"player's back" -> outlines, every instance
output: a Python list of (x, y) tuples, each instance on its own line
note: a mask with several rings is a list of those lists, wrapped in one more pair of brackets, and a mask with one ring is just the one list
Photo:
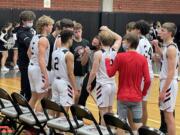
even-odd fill
[[(31, 64), (39, 66), (39, 57), (38, 59), (39, 55), (39, 46), (38, 48), (39, 41), (42, 36), (38, 34), (34, 36), (33, 37), (30, 43), (31, 54), (30, 63)], [(47, 65), (49, 57), (49, 49), (50, 47), (48, 42), (48, 48), (46, 49), (45, 58), (46, 65)]]
[(66, 48), (60, 47), (62, 48), (59, 48), (53, 52), (52, 57), (52, 65), (54, 72), (55, 77), (61, 79), (65, 80), (65, 81), (69, 82), (69, 79), (67, 71), (66, 59), (66, 55), (69, 50)]
[(103, 84), (110, 83), (114, 83), (115, 80), (114, 77), (110, 77), (107, 75), (105, 63), (105, 59), (108, 57), (110, 57), (111, 61), (113, 61), (117, 53), (114, 49), (113, 51), (110, 47), (110, 50), (108, 50), (102, 49), (98, 51), (101, 51), (102, 55), (99, 68), (96, 76), (96, 81), (99, 83)]
[(152, 63), (153, 50), (152, 46), (148, 40), (145, 36), (141, 36), (140, 39), (139, 44), (137, 48), (137, 52), (138, 52), (144, 56), (146, 57), (148, 64), (149, 69), (150, 77), (153, 78), (153, 74)]

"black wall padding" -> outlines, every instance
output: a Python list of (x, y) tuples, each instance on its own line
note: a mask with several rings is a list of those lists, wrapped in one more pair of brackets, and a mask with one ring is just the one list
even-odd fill
[[(111, 13), (101, 12), (95, 12), (67, 11), (61, 11), (41, 10), (33, 10), (36, 14), (38, 19), (41, 15), (47, 15), (52, 17), (53, 19), (58, 20), (64, 18), (71, 18), (69, 19), (75, 20), (81, 23), (82, 23), (83, 27), (84, 27), (83, 32), (83, 37), (89, 40), (93, 40), (91, 39), (98, 33), (100, 25), (106, 25), (123, 36), (125, 32), (125, 28), (126, 24), (130, 21), (136, 21), (142, 19), (146, 20), (150, 22), (157, 21), (163, 22), (170, 21), (175, 23), (178, 27), (178, 32), (176, 36), (177, 38), (176, 40), (180, 43), (180, 14), (165, 14), (137, 13), (127, 13), (115, 12)], [(18, 21), (19, 15), (19, 13), (24, 9), (0, 9), (0, 27), (1, 27), (7, 22), (11, 22)]]

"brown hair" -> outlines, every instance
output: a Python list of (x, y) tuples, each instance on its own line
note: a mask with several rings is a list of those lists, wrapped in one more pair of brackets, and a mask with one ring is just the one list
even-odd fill
[(105, 46), (112, 46), (114, 42), (114, 38), (112, 34), (110, 32), (106, 31), (100, 31), (98, 35), (101, 43)]
[(81, 29), (82, 31), (83, 27), (82, 24), (76, 22), (74, 26), (74, 30), (77, 30)]
[(133, 22), (128, 22), (130, 23), (126, 24), (126, 30), (131, 31), (135, 29), (135, 24), (137, 23)]
[(27, 11), (22, 11), (19, 16), (21, 22), (24, 21), (29, 21), (37, 19), (36, 18), (36, 16), (34, 12), (33, 11), (29, 11), (25, 10)]
[(42, 16), (38, 19), (36, 23), (36, 27), (37, 33), (41, 33), (43, 29), (44, 26), (47, 26), (54, 23), (54, 20), (48, 16), (44, 15)]
[(174, 37), (177, 31), (177, 28), (175, 24), (171, 22), (167, 22), (163, 24), (162, 27), (163, 28), (167, 29), (167, 31), (172, 33), (171, 36)]
[(130, 48), (136, 49), (139, 43), (139, 39), (137, 35), (133, 33), (130, 33), (126, 34), (123, 38), (123, 40), (127, 40), (128, 43), (130, 43)]

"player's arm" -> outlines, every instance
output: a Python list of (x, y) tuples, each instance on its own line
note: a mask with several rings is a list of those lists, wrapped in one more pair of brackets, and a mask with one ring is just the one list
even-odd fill
[(28, 36), (26, 36), (28, 35), (23, 32), (25, 31), (21, 31), (18, 36), (18, 33), (17, 35), (24, 43), (27, 48), (29, 48), (30, 42), (32, 38)]
[(74, 73), (74, 55), (72, 53), (68, 52), (66, 56), (67, 71), (68, 76), (70, 81), (71, 86), (73, 87), (74, 91), (76, 91), (78, 90), (77, 87), (75, 78)]
[(38, 54), (39, 64), (41, 72), (43, 75), (45, 79), (44, 87), (42, 88), (47, 88), (48, 86), (48, 73), (47, 72), (45, 58), (46, 50), (48, 46), (48, 39), (44, 37), (41, 37), (38, 43), (39, 54), (38, 52), (39, 56)]
[(149, 71), (148, 64), (146, 59), (144, 59), (143, 70), (144, 86), (142, 93), (144, 97), (145, 95), (146, 97), (147, 91), (149, 89), (151, 82)]
[(56, 40), (55, 46), (56, 48), (60, 48), (61, 46), (61, 38), (59, 36)]
[(1, 32), (0, 39), (2, 41), (5, 43), (9, 43), (4, 39), (4, 36), (7, 34), (3, 32)]
[(115, 51), (118, 51), (121, 45), (122, 39), (122, 37), (118, 34), (110, 29), (106, 26), (101, 26), (100, 30), (105, 30), (111, 33), (113, 36), (115, 40), (114, 44), (112, 46), (113, 49), (115, 49)]
[(31, 48), (29, 46), (27, 53), (29, 60), (31, 57)]
[(114, 76), (117, 70), (118, 70), (119, 64), (118, 55), (116, 55), (115, 59), (111, 65), (111, 61), (113, 61), (109, 58), (107, 58), (105, 59), (106, 71), (109, 77), (110, 77)]
[(160, 94), (159, 100), (162, 101), (164, 100), (166, 91), (169, 87), (169, 86), (173, 79), (174, 73), (175, 75), (176, 63), (176, 54), (177, 56), (176, 52), (176, 48), (173, 46), (169, 46), (167, 50), (167, 60), (168, 64), (167, 77), (165, 81), (164, 85), (162, 89), (162, 92)]
[(91, 89), (91, 84), (95, 78), (96, 76), (96, 74), (98, 70), (100, 65), (100, 61), (102, 56), (101, 53), (103, 52), (100, 51), (96, 51), (98, 52), (95, 52), (94, 56), (94, 60), (91, 71), (89, 77), (87, 85), (87, 89), (89, 93)]
[(84, 65), (82, 66), (86, 65), (89, 59), (89, 56), (90, 50), (88, 46), (86, 46), (86, 49), (85, 47), (84, 52), (81, 58), (81, 65)]
[(154, 40), (152, 42), (151, 40), (151, 44), (154, 46), (155, 50), (156, 54), (157, 53), (162, 57), (163, 56), (161, 48), (159, 46), (159, 41), (158, 40)]

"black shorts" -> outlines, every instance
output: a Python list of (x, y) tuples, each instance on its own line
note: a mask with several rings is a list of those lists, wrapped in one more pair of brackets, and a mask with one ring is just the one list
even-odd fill
[(9, 50), (2, 45), (0, 45), (0, 52), (7, 51)]

